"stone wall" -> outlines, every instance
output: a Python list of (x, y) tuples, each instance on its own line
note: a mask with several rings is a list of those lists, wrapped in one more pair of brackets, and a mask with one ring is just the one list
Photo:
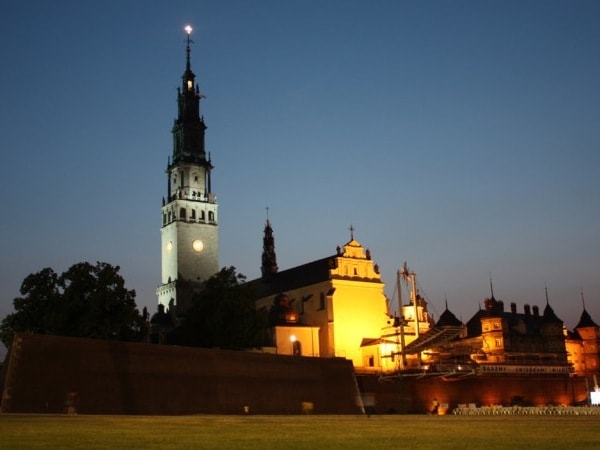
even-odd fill
[(77, 401), (76, 412), (86, 414), (158, 414), (162, 415), (207, 413), (222, 414), (242, 414), (246, 405), (254, 414), (298, 414), (302, 412), (302, 405), (312, 404), (316, 414), (353, 414), (361, 412), (356, 405), (356, 381), (351, 361), (339, 358), (314, 358), (133, 343), (37, 335), (18, 335), (7, 358), (4, 376), (0, 381), (2, 396), (0, 411), (8, 413), (65, 413), (65, 402)]

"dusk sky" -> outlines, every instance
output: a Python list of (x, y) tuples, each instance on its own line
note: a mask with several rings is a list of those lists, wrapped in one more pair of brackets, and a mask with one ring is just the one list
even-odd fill
[(0, 18), (0, 139), (3, 161), (0, 167), (4, 198), (0, 263), (0, 318), (13, 311), (13, 301), (25, 276), (49, 266), (60, 273), (75, 263), (103, 261), (120, 266), (128, 288), (136, 290), (138, 306), (155, 313), (160, 272), (161, 198), (166, 195), (166, 164), (172, 152), (171, 128), (176, 115), (176, 91), (185, 67), (185, 24), (194, 26), (191, 64), (204, 95), (201, 107), (207, 126), (206, 142), (213, 161), (212, 183), (219, 202), (220, 267), (233, 266), (250, 280), (260, 275), (263, 230), (268, 205), (280, 271), (333, 254), (350, 239), (349, 225), (379, 266), (395, 310), (395, 272), (407, 261), (436, 320), (447, 306), (466, 322), (490, 294), (490, 275), (496, 298), (511, 303), (545, 306), (545, 284), (555, 312), (571, 330), (582, 312), (581, 291), (591, 317), (600, 324), (600, 1), (400, 0), (55, 1), (4, 0)]

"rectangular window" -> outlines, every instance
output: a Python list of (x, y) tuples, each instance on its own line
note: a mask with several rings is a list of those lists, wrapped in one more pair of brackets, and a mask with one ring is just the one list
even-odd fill
[(321, 293), (320, 296), (319, 309), (322, 310), (326, 309), (325, 293)]

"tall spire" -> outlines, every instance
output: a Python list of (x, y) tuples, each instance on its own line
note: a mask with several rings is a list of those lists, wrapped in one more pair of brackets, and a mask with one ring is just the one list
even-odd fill
[(263, 279), (268, 279), (274, 276), (278, 272), (278, 268), (276, 260), (275, 245), (273, 231), (268, 217), (269, 207), (266, 208), (267, 213), (267, 217), (264, 230), (262, 259), (261, 272)]
[(190, 25), (185, 25), (184, 29), (186, 33), (186, 68), (184, 73), (182, 77), (183, 81), (183, 91), (194, 91), (194, 85), (195, 75), (191, 69), (191, 44), (194, 42), (191, 38), (191, 34), (193, 30)]
[(186, 71), (191, 71), (190, 56), (191, 51), (190, 44), (194, 42), (190, 38), (192, 30), (194, 30), (192, 28), (189, 24), (187, 25), (186, 25), (184, 29), (187, 33), (187, 37), (186, 42), (187, 42), (186, 49)]
[(493, 288), (493, 285), (492, 276), (490, 272), (489, 282), (490, 284), (491, 300), (495, 300)]
[[(200, 101), (203, 97), (195, 81), (195, 75), (191, 68), (190, 56), (191, 52), (191, 44), (195, 41), (191, 40), (192, 27), (188, 25), (184, 27), (186, 34), (186, 68), (182, 76), (182, 85), (177, 91), (178, 114), (173, 127), (174, 143), (172, 164), (176, 164), (181, 162), (199, 164), (206, 168), (206, 173), (210, 174), (212, 166), (205, 149), (205, 134), (206, 126), (200, 112)], [(206, 183), (210, 187), (210, 180)]]

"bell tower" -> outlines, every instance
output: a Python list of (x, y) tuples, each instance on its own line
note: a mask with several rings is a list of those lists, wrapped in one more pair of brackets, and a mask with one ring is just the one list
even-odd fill
[(186, 68), (182, 76), (182, 84), (177, 90), (178, 115), (172, 128), (173, 140), (173, 151), (167, 165), (167, 195), (162, 199), (161, 256), (161, 283), (157, 290), (158, 302), (168, 308), (173, 316), (180, 314), (189, 308), (194, 293), (198, 291), (202, 282), (218, 272), (218, 207), (216, 197), (212, 191), (211, 180), (212, 165), (210, 155), (205, 152), (205, 133), (206, 127), (203, 116), (200, 115), (200, 102), (203, 97), (195, 81), (195, 75), (191, 69), (190, 57), (191, 35), (192, 29), (189, 25), (184, 28), (187, 34), (186, 44)]

